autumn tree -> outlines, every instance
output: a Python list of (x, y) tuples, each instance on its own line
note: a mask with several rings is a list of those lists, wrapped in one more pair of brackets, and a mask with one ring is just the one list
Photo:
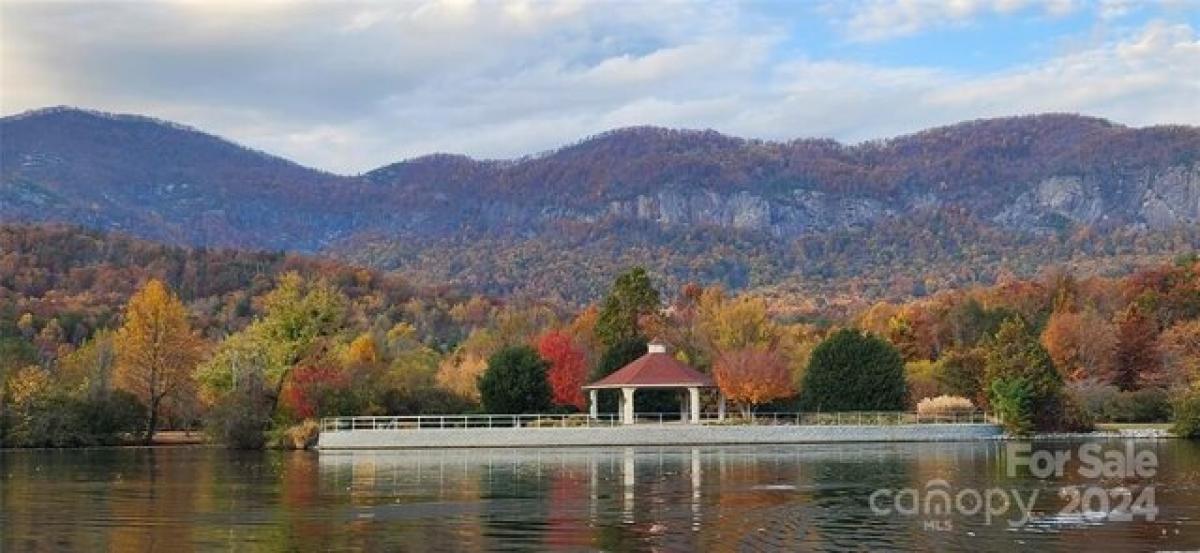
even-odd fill
[(786, 362), (779, 353), (768, 348), (751, 346), (721, 353), (713, 367), (713, 375), (720, 390), (728, 398), (736, 402), (744, 417), (750, 417), (754, 408), (764, 403), (794, 395), (791, 373)]
[(596, 325), (596, 334), (607, 347), (611, 347), (623, 341), (634, 339), (642, 335), (639, 324), (641, 317), (656, 313), (660, 307), (660, 294), (653, 286), (645, 269), (641, 267), (635, 267), (618, 276), (612, 288), (603, 303)]
[(675, 348), (676, 354), (681, 360), (697, 368), (704, 369), (711, 366), (712, 351), (702, 331), (704, 305), (723, 300), (723, 291), (718, 287), (704, 288), (694, 282), (683, 286), (669, 306), (655, 316), (643, 319), (646, 334), (665, 341)]
[(300, 366), (324, 363), (331, 342), (344, 324), (347, 298), (325, 280), (307, 281), (296, 272), (281, 275), (277, 286), (262, 298), (263, 314), (243, 330), (226, 338), (208, 361), (197, 370), (196, 377), (209, 401), (214, 404), (211, 423), (218, 435), (231, 447), (254, 448), (262, 447), (262, 435), (273, 418), (293, 370)]
[(197, 377), (213, 392), (230, 389), (246, 370), (259, 370), (263, 373), (258, 376), (264, 386), (264, 392), (273, 411), (292, 369), (307, 356), (319, 354), (321, 350), (342, 326), (346, 309), (346, 297), (326, 281), (308, 282), (296, 272), (281, 275), (278, 285), (263, 298), (263, 314), (241, 332), (224, 340), (211, 359), (201, 369)]
[(379, 361), (380, 354), (374, 337), (367, 333), (364, 333), (355, 338), (350, 344), (347, 350), (346, 357), (347, 364), (371, 364)]
[(945, 318), (944, 324), (950, 342), (961, 348), (970, 348), (978, 345), (995, 334), (1003, 322), (1016, 315), (1012, 310), (1004, 307), (987, 308), (976, 298), (972, 297), (950, 309)]
[(590, 304), (577, 314), (575, 318), (566, 326), (566, 331), (584, 351), (588, 362), (589, 367), (595, 363), (603, 353), (605, 347), (595, 331), (599, 316), (599, 308), (594, 304)]
[(113, 375), (116, 364), (116, 355), (113, 332), (106, 330), (102, 330), (97, 332), (79, 348), (59, 360), (60, 385), (81, 390), (92, 398), (101, 398), (107, 395), (112, 388)]
[(350, 393), (351, 382), (345, 372), (326, 364), (303, 365), (295, 369), (283, 392), (282, 403), (296, 418), (303, 419), (327, 416), (352, 415), (358, 406), (354, 395)]
[(190, 326), (185, 306), (160, 280), (151, 280), (138, 292), (131, 297), (124, 315), (124, 321), (114, 338), (117, 360), (116, 382), (119, 387), (133, 393), (147, 408), (145, 442), (149, 443), (156, 431), (164, 400), (172, 398), (188, 385), (193, 370), (200, 361), (203, 353), (203, 342)]
[(725, 352), (748, 349), (762, 349), (774, 344), (780, 339), (780, 330), (769, 315), (765, 301), (759, 297), (745, 295), (730, 299), (714, 293), (706, 293), (701, 300), (700, 328), (712, 354), (718, 356)]
[(1190, 386), (1200, 389), (1200, 319), (1177, 323), (1162, 333), (1160, 337), (1160, 348), (1164, 353), (1164, 371), (1167, 375), (1167, 384), (1173, 387), (1184, 388)]
[(1051, 357), (1055, 365), (1064, 376), (1072, 380), (1093, 379), (1106, 382), (1112, 378), (1113, 364), (1116, 347), (1116, 332), (1111, 323), (1092, 308), (1079, 311), (1056, 311), (1051, 315), (1041, 336), (1041, 342)]
[(539, 355), (549, 363), (547, 378), (551, 387), (553, 403), (562, 406), (572, 406), (582, 410), (588, 407), (581, 387), (586, 384), (587, 372), (586, 359), (582, 349), (578, 347), (570, 335), (558, 329), (543, 334), (536, 344)]
[(1145, 314), (1142, 308), (1134, 304), (1117, 317), (1116, 342), (1112, 383), (1122, 390), (1134, 390), (1145, 384), (1151, 384), (1156, 382), (1161, 372), (1161, 359), (1158, 347), (1158, 330), (1155, 321)]
[(485, 358), (469, 353), (458, 351), (443, 359), (439, 366), (435, 378), (439, 386), (472, 403), (477, 403), (480, 399), (478, 384), (479, 378), (487, 368), (487, 362)]

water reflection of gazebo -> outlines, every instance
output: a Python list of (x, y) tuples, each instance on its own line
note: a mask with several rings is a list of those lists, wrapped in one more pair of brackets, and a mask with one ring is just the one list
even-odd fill
[[(711, 376), (698, 371), (670, 355), (665, 344), (656, 340), (649, 343), (647, 353), (604, 378), (582, 387), (589, 392), (590, 415), (595, 419), (598, 415), (598, 391), (603, 390), (619, 390), (619, 409), (622, 425), (635, 423), (634, 394), (638, 389), (675, 389), (686, 390), (681, 403), (681, 420), (695, 424), (700, 423), (700, 389), (716, 390), (717, 386)], [(725, 412), (725, 397), (718, 391), (718, 418), (723, 420)]]

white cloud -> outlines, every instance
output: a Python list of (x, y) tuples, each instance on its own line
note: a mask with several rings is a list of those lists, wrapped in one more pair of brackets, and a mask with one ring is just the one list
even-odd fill
[(849, 39), (857, 41), (874, 41), (915, 34), (926, 29), (964, 25), (984, 16), (993, 15), (1011, 15), (1025, 10), (1053, 17), (1065, 16), (1077, 8), (1075, 0), (866, 0), (841, 5), (849, 8), (850, 14), (846, 22), (846, 32)]
[[(787, 26), (733, 4), (663, 3), (503, 3), (479, 1), (420, 4), (265, 4), (0, 4), (0, 107), (4, 113), (62, 103), (171, 118), (327, 170), (358, 172), (408, 157), (439, 151), (459, 152), (481, 157), (512, 157), (545, 150), (613, 127), (640, 124), (714, 129), (744, 136), (778, 139), (820, 135), (849, 140), (877, 138), (970, 118), (1047, 111), (1083, 112), (1137, 125), (1161, 123), (1200, 124), (1200, 46), (1193, 25), (1159, 20), (1138, 28), (1115, 30), (1107, 42), (1078, 45), (1051, 58), (999, 70), (973, 73), (921, 64), (889, 66), (828, 56), (816, 58), (796, 48)], [(957, 18), (1051, 8), (1019, 0), (988, 2), (959, 0), (943, 4)], [(923, 2), (899, 3), (925, 9)]]

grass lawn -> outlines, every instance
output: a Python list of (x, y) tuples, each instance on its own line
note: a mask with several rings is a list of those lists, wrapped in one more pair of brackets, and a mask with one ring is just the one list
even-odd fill
[(1096, 430), (1150, 430), (1154, 429), (1169, 430), (1173, 424), (1169, 423), (1097, 423), (1095, 426)]

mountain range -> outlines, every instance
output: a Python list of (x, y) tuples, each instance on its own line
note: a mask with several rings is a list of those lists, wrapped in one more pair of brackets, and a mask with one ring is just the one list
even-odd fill
[(1051, 114), (970, 121), (885, 140), (849, 145), (821, 138), (777, 142), (737, 138), (715, 132), (641, 127), (613, 130), (540, 155), (510, 160), (480, 160), (442, 153), (408, 160), (356, 175), (335, 175), (245, 147), (186, 126), (150, 118), (59, 107), (0, 118), (0, 222), (64, 222), (171, 243), (320, 253), (382, 268), (399, 268), (435, 282), (451, 282), (484, 292), (550, 294), (575, 302), (595, 298), (611, 275), (627, 264), (644, 263), (671, 285), (693, 280), (722, 282), (731, 287), (772, 287), (811, 293), (831, 279), (854, 279), (872, 296), (920, 295), (944, 286), (993, 281), (1004, 271), (1029, 272), (1053, 263), (1093, 263), (1101, 271), (1124, 271), (1144, 256), (1195, 249), (1200, 218), (1200, 128), (1181, 126), (1130, 127), (1079, 115)]

